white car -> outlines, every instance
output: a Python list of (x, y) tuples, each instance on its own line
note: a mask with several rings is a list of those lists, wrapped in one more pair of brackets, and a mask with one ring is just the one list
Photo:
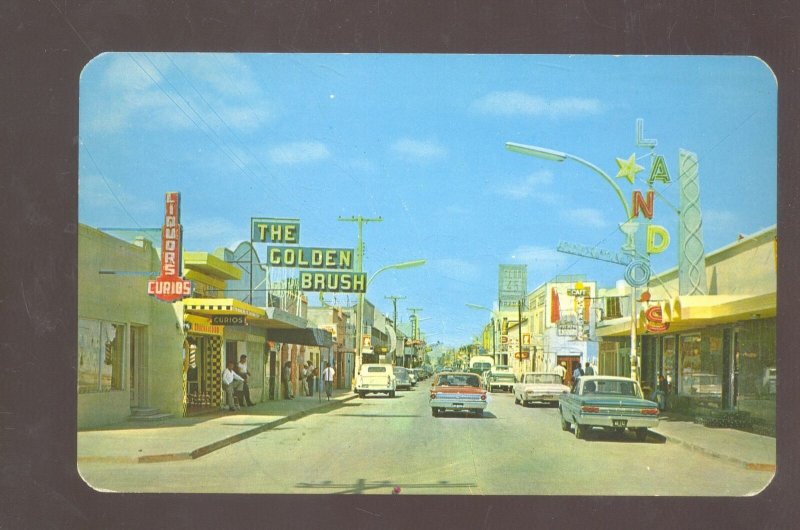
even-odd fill
[(516, 404), (520, 404), (524, 406), (534, 402), (539, 402), (557, 405), (560, 395), (570, 391), (569, 387), (563, 384), (561, 377), (557, 374), (541, 372), (527, 372), (522, 375), (519, 382), (513, 386), (513, 391)]
[(396, 394), (396, 386), (397, 382), (394, 374), (393, 365), (385, 364), (363, 364), (356, 378), (356, 391), (361, 398), (364, 398), (367, 393), (385, 393), (394, 398)]

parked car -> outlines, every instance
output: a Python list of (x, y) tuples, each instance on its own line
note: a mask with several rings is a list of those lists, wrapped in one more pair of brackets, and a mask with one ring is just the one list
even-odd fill
[(765, 393), (770, 394), (776, 394), (776, 367), (767, 367), (764, 372), (763, 383), (763, 388)]
[(516, 382), (515, 375), (510, 371), (497, 370), (496, 368), (491, 369), (485, 377), (485, 387), (491, 392), (495, 392), (501, 390), (511, 392)]
[(416, 376), (418, 382), (421, 381), (425, 380), (427, 378), (427, 374), (425, 372), (423, 368), (412, 368), (413, 371)]
[(396, 378), (394, 374), (393, 365), (385, 364), (363, 364), (356, 378), (356, 391), (362, 399), (367, 393), (384, 393), (389, 395), (389, 397), (395, 397), (396, 393)]
[(562, 393), (568, 393), (571, 389), (563, 383), (561, 378), (558, 374), (539, 372), (528, 372), (523, 374), (520, 380), (513, 387), (515, 403), (524, 406), (534, 402), (547, 403), (556, 406)]
[(570, 393), (561, 394), (559, 400), (559, 410), (562, 429), (568, 432), (573, 425), (576, 438), (585, 438), (589, 431), (596, 427), (622, 433), (627, 429), (634, 431), (639, 441), (645, 441), (649, 429), (658, 425), (658, 408), (656, 403), (643, 398), (639, 384), (634, 380), (629, 378), (606, 376), (584, 376), (579, 379)]
[(471, 412), (478, 416), (482, 416), (487, 404), (486, 391), (481, 388), (480, 377), (476, 374), (465, 372), (447, 372), (436, 375), (431, 385), (429, 403), (434, 417), (448, 410), (463, 411)]
[(403, 389), (407, 390), (411, 389), (412, 385), (411, 378), (410, 380), (408, 369), (401, 366), (394, 366), (393, 369), (396, 380), (396, 388), (399, 390)]

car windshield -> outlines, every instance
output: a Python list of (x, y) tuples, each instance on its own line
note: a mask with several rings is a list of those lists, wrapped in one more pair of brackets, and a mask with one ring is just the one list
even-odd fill
[(438, 383), (439, 386), (463, 386), (480, 387), (480, 381), (477, 375), (469, 374), (471, 375), (461, 374), (451, 374), (453, 375), (440, 376)]
[(561, 377), (557, 374), (530, 374), (526, 376), (525, 381), (526, 383), (539, 384), (561, 384)]
[(477, 370), (483, 371), (487, 370), (491, 368), (491, 363), (487, 362), (476, 362), (470, 367)]
[(496, 379), (506, 380), (510, 380), (514, 379), (514, 377), (513, 373), (508, 373), (503, 372), (499, 373), (493, 373), (492, 376)]
[(380, 366), (371, 366), (367, 367), (367, 372), (370, 373), (383, 373), (387, 372), (386, 367)]
[(583, 394), (599, 394), (621, 396), (626, 396), (641, 397), (638, 385), (634, 381), (606, 380), (601, 379), (599, 380), (585, 381), (583, 385)]

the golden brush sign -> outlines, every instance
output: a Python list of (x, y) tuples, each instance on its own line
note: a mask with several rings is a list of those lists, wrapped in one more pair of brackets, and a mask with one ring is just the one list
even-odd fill
[(253, 242), (266, 242), (283, 244), (280, 246), (267, 246), (267, 265), (274, 267), (308, 268), (318, 270), (299, 270), (299, 288), (303, 291), (349, 293), (366, 293), (367, 275), (363, 272), (353, 272), (354, 250), (350, 249), (315, 247), (285, 246), (299, 244), (300, 223), (292, 220), (259, 218), (252, 220), (251, 235)]

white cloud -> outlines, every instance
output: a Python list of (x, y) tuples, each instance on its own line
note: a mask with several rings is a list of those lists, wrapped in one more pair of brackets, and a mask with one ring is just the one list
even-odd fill
[(608, 215), (600, 210), (589, 208), (581, 208), (577, 209), (571, 209), (564, 212), (565, 219), (574, 224), (589, 228), (605, 228), (610, 226), (606, 218)]
[(549, 204), (553, 204), (557, 202), (558, 196), (554, 193), (546, 189), (552, 182), (552, 173), (546, 170), (542, 170), (538, 172), (530, 175), (517, 182), (503, 184), (498, 187), (496, 191), (499, 194), (507, 198), (520, 200), (532, 198)]
[(284, 165), (291, 165), (316, 162), (326, 159), (330, 157), (330, 152), (325, 144), (320, 142), (310, 141), (308, 142), (298, 142), (288, 143), (271, 148), (268, 152), (269, 157), (274, 163)]
[(504, 92), (493, 92), (473, 102), (472, 109), (482, 114), (508, 116), (518, 115), (529, 116), (541, 116), (552, 118), (574, 117), (599, 114), (604, 110), (599, 100), (590, 98), (577, 98), (573, 97), (548, 99), (518, 91), (506, 91)]
[(422, 141), (405, 138), (397, 141), (391, 146), (391, 150), (395, 153), (407, 159), (411, 159), (420, 161), (424, 161), (444, 157), (447, 150), (435, 142), (431, 141)]
[(478, 266), (464, 260), (451, 258), (433, 260), (432, 264), (435, 270), (444, 276), (451, 279), (466, 282), (478, 280), (480, 276), (480, 270)]

